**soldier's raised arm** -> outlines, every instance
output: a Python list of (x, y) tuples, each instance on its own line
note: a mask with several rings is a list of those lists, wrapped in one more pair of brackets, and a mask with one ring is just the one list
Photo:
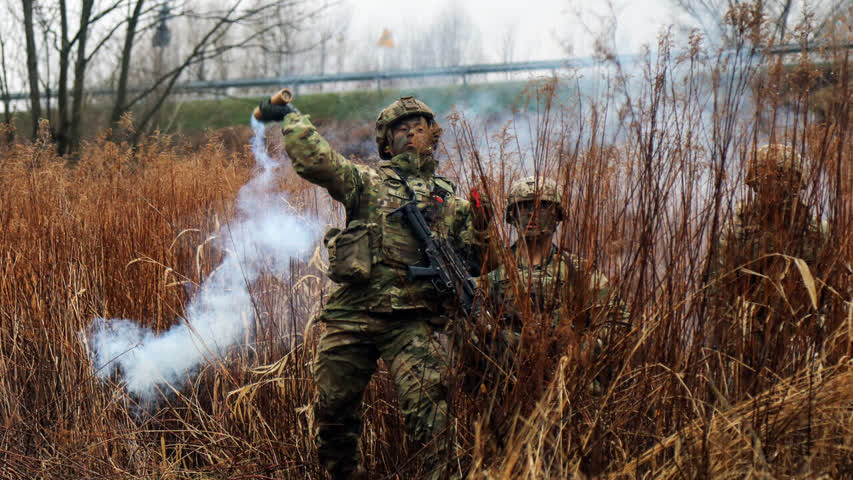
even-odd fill
[(319, 133), (311, 122), (308, 115), (297, 113), (290, 113), (284, 119), (282, 126), (285, 148), (292, 162), (294, 168), (301, 177), (326, 189), (334, 199), (344, 204), (348, 211), (355, 207), (362, 185), (360, 174), (356, 166), (351, 162), (335, 151)]
[[(279, 94), (261, 102), (254, 116), (262, 121), (282, 121), (282, 131), (285, 149), (295, 170), (301, 177), (326, 189), (334, 199), (342, 203), (349, 212), (355, 208), (362, 188), (362, 180), (356, 165), (337, 153), (319, 133), (311, 121), (309, 115), (303, 114), (290, 104), (288, 97)], [(278, 104), (276, 100), (285, 102)]]

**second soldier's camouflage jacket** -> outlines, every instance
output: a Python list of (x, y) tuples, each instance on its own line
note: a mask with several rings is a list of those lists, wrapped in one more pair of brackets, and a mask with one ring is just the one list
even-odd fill
[(489, 274), (490, 293), (493, 300), (500, 308), (525, 309), (525, 301), (532, 314), (551, 315), (552, 326), (556, 328), (567, 327), (579, 330), (591, 327), (605, 327), (616, 325), (625, 325), (628, 321), (628, 310), (609, 285), (608, 278), (575, 256), (561, 251), (553, 244), (547, 258), (538, 266), (528, 265), (523, 255), (519, 255), (517, 245), (513, 245), (510, 250), (517, 259), (517, 269), (511, 271), (519, 276), (513, 280), (505, 265), (501, 265)]
[(410, 200), (412, 190), (416, 193), (419, 206), (431, 222), (432, 231), (452, 239), (457, 249), (475, 265), (487, 244), (485, 232), (474, 229), (469, 203), (455, 195), (455, 186), (445, 178), (435, 175), (435, 161), (431, 156), (403, 153), (372, 167), (355, 164), (333, 150), (324, 138), (319, 134), (307, 115), (292, 113), (285, 117), (282, 128), (286, 150), (297, 173), (305, 179), (322, 187), (345, 208), (348, 226), (358, 224), (366, 227), (369, 233), (372, 266), (367, 280), (359, 283), (344, 283), (332, 293), (326, 305), (326, 310), (343, 310), (381, 312), (410, 309), (427, 309), (440, 314), (447, 299), (439, 299), (428, 280), (408, 281), (406, 266), (419, 264), (423, 260), (420, 243), (414, 236), (402, 215), (390, 215), (394, 210)]

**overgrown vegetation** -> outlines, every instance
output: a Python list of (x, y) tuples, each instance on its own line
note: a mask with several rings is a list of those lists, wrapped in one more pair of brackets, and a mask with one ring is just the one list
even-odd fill
[[(631, 328), (610, 335), (601, 354), (592, 357), (575, 343), (555, 353), (538, 317), (520, 308), (533, 340), (509, 369), (516, 380), (481, 389), (462, 388), (463, 365), (454, 364), (450, 380), (457, 436), (451, 468), (467, 478), (570, 478), (584, 475), (620, 478), (841, 478), (853, 474), (853, 318), (850, 261), (853, 256), (853, 141), (850, 136), (851, 81), (847, 49), (826, 52), (836, 72), (822, 122), (814, 122), (810, 113), (815, 77), (811, 55), (804, 54), (790, 73), (777, 58), (763, 59), (745, 42), (725, 57), (704, 54), (698, 40), (677, 53), (663, 37), (658, 54), (634, 72), (613, 66), (610, 90), (602, 97), (554, 101), (555, 82), (528, 87), (532, 113), (509, 120), (501, 131), (484, 134), (460, 113), (444, 125), (444, 173), (460, 180), (460, 191), (479, 185), (500, 205), (511, 179), (536, 172), (558, 179), (567, 200), (567, 217), (556, 239), (562, 248), (589, 260), (606, 274), (630, 311)], [(253, 161), (247, 150), (229, 151), (215, 135), (196, 152), (177, 147), (168, 136), (147, 137), (138, 147), (101, 137), (84, 145), (77, 165), (70, 169), (55, 153), (45, 131), (35, 144), (3, 144), (0, 176), (0, 420), (0, 475), (7, 478), (155, 477), (162, 478), (323, 478), (312, 441), (310, 360), (322, 325), (309, 322), (331, 284), (323, 278), (321, 256), (293, 267), (288, 278), (266, 278), (252, 287), (257, 310), (252, 341), (194, 373), (187, 388), (166, 392), (156, 408), (139, 405), (122, 390), (120, 376), (104, 383), (95, 378), (81, 334), (95, 316), (130, 318), (161, 330), (181, 320), (185, 303), (222, 257), (207, 241), (230, 220), (235, 193), (250, 175)], [(758, 281), (788, 303), (774, 318), (796, 327), (768, 331), (760, 355), (747, 354), (752, 332), (742, 333), (741, 342), (720, 343), (711, 333), (755, 320), (732, 306), (756, 293), (729, 280), (756, 270), (749, 268), (711, 274), (717, 236), (747, 192), (742, 181), (746, 163), (765, 141), (789, 144), (806, 158), (808, 186), (802, 200), (827, 223), (832, 240), (805, 269), (794, 258), (775, 255), (774, 273)], [(363, 450), (375, 478), (418, 477), (417, 462), (411, 462), (389, 377), (381, 374), (367, 389)], [(333, 223), (342, 219), (325, 195), (287, 171), (281, 183), (284, 196)], [(731, 17), (744, 32), (757, 28), (757, 19), (746, 9)], [(511, 235), (497, 216), (492, 237), (507, 244)], [(757, 71), (771, 72), (755, 82)]]

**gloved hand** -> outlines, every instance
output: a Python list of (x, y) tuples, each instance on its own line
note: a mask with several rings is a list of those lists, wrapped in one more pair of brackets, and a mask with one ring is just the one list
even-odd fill
[(486, 230), (493, 217), (493, 208), (490, 199), (476, 187), (471, 189), (469, 196), (469, 201), (472, 211), (474, 228), (481, 231)]
[(271, 102), (271, 98), (267, 97), (259, 104), (258, 108), (260, 112), (260, 116), (259, 120), (264, 123), (273, 121), (276, 122), (282, 121), (287, 114), (292, 113), (299, 113), (299, 110), (294, 107), (290, 103), (280, 104), (275, 104)]

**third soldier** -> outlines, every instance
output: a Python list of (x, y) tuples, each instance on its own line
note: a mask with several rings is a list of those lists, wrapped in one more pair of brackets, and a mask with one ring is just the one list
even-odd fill
[[(811, 213), (802, 196), (805, 189), (802, 157), (790, 147), (782, 144), (770, 144), (758, 148), (747, 164), (746, 182), (752, 195), (736, 209), (734, 218), (723, 228), (712, 267), (711, 284), (719, 305), (727, 311), (711, 317), (725, 320), (712, 322), (711, 342), (715, 348), (722, 348), (727, 359), (721, 365), (743, 364), (747, 373), (738, 377), (751, 384), (758, 379), (763, 364), (791, 349), (795, 333), (821, 330), (820, 299), (809, 300), (800, 269), (805, 265), (813, 272), (828, 238), (827, 225)], [(741, 392), (753, 390), (758, 384), (740, 386)]]

